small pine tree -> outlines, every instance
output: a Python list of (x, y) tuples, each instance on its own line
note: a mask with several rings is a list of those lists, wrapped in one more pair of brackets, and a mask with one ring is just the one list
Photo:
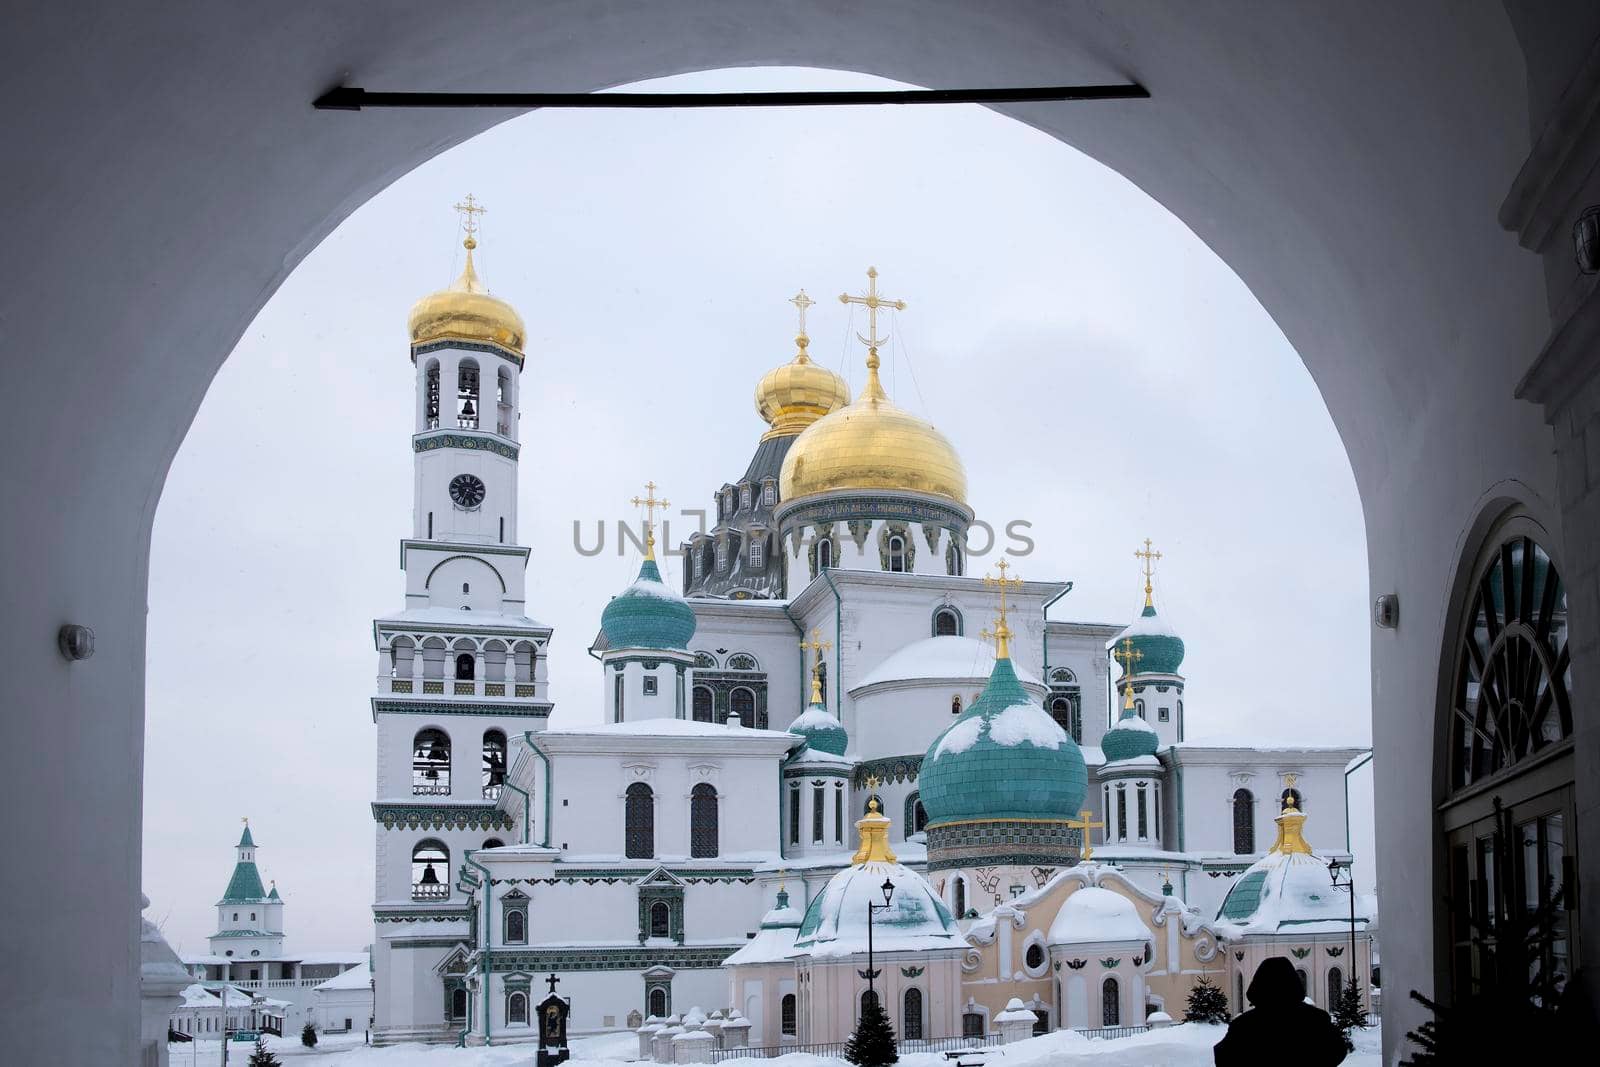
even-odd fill
[(301, 1039), (303, 1046), (310, 1048), (314, 1048), (318, 1040), (318, 1036), (314, 1026), (309, 1020), (304, 1026), (301, 1033)]
[(281, 1062), (266, 1046), (264, 1037), (258, 1037), (253, 1051), (248, 1063), (250, 1067), (282, 1067)]
[(1189, 1022), (1224, 1024), (1228, 1022), (1230, 1017), (1227, 995), (1206, 976), (1202, 975), (1188, 993), (1184, 1021)]
[(858, 1023), (847, 1043), (844, 1053), (845, 1059), (858, 1067), (887, 1067), (898, 1062), (898, 1057), (894, 1033), (890, 1023), (876, 997), (872, 996), (865, 998)]
[(1358, 982), (1353, 978), (1342, 986), (1334, 1007), (1333, 1020), (1340, 1029), (1343, 1036), (1347, 1052), (1355, 1050), (1352, 1034), (1353, 1029), (1366, 1027), (1368, 1023), (1366, 1013), (1362, 1006), (1361, 995)]

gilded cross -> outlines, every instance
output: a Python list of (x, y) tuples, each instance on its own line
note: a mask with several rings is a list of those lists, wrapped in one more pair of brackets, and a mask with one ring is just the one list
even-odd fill
[(462, 215), (464, 232), (471, 238), (478, 231), (478, 224), (475, 216), (486, 213), (486, 209), (476, 202), (474, 196), (469, 193), (463, 202), (454, 205), (454, 209)]
[(1086, 862), (1092, 858), (1092, 848), (1090, 831), (1096, 829), (1103, 829), (1106, 824), (1102, 821), (1095, 821), (1091, 820), (1092, 810), (1084, 809), (1079, 812), (1078, 820), (1067, 820), (1066, 825), (1070, 828), (1082, 830), (1082, 839), (1080, 853), (1081, 860)]
[(986, 575), (983, 580), (986, 587), (999, 588), (999, 602), (995, 627), (992, 631), (985, 629), (979, 634), (983, 639), (996, 641), (996, 658), (1010, 658), (1008, 641), (1012, 634), (1007, 622), (1008, 608), (1006, 596), (1008, 589), (1018, 588), (1022, 583), (1020, 578), (1008, 577), (1006, 572), (1010, 565), (1002, 558), (996, 565), (1000, 572), (999, 578)]
[(839, 298), (841, 303), (862, 305), (868, 309), (868, 336), (863, 337), (857, 333), (858, 339), (868, 346), (873, 354), (888, 337), (879, 337), (877, 333), (876, 317), (879, 308), (892, 308), (896, 310), (904, 310), (906, 306), (904, 301), (889, 299), (880, 295), (877, 290), (877, 273), (875, 267), (869, 267), (867, 273), (869, 280), (867, 294), (859, 296), (841, 294)]
[(818, 704), (823, 702), (821, 687), (820, 675), (823, 665), (823, 654), (832, 648), (832, 643), (820, 640), (820, 630), (813, 628), (811, 641), (802, 640), (799, 645), (803, 650), (808, 649), (812, 651), (814, 656), (814, 662), (811, 670), (812, 678), (812, 702)]
[(1145, 580), (1145, 607), (1152, 607), (1152, 562), (1162, 558), (1162, 552), (1151, 550), (1152, 540), (1145, 537), (1143, 550), (1136, 550), (1135, 557), (1143, 561), (1143, 573)]
[(652, 481), (647, 481), (646, 486), (647, 493), (643, 498), (636, 496), (632, 498), (631, 503), (637, 507), (643, 507), (646, 512), (646, 538), (647, 558), (654, 559), (654, 549), (653, 514), (656, 507), (664, 508), (670, 506), (670, 502), (664, 498), (658, 499), (654, 497), (654, 491), (658, 486)]
[(1122, 667), (1124, 674), (1125, 708), (1133, 708), (1132, 685), (1126, 680), (1131, 679), (1133, 668), (1142, 658), (1142, 651), (1133, 648), (1131, 638), (1124, 638), (1112, 654)]
[(802, 288), (796, 296), (788, 301), (798, 308), (798, 337), (806, 337), (806, 317), (807, 309), (815, 303)]

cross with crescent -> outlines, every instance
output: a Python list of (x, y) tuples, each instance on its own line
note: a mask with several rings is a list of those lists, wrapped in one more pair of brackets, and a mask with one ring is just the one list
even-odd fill
[(890, 338), (886, 336), (880, 337), (877, 332), (877, 313), (880, 308), (890, 308), (903, 311), (907, 305), (902, 300), (891, 300), (878, 294), (876, 280), (878, 276), (875, 267), (869, 267), (867, 273), (869, 280), (868, 290), (865, 295), (855, 296), (845, 293), (839, 296), (840, 302), (846, 304), (858, 304), (866, 307), (868, 311), (868, 336), (864, 337), (857, 333), (858, 339), (867, 346), (874, 356), (879, 346)]
[(1087, 862), (1092, 858), (1092, 845), (1090, 839), (1090, 831), (1094, 829), (1103, 829), (1106, 824), (1102, 821), (1091, 821), (1092, 811), (1088, 809), (1084, 809), (1079, 812), (1079, 818), (1075, 820), (1068, 819), (1066, 823), (1068, 827), (1082, 831), (1082, 837), (1080, 853), (1081, 860)]
[(1134, 554), (1136, 558), (1143, 560), (1143, 573), (1145, 581), (1144, 589), (1145, 593), (1145, 607), (1152, 607), (1152, 562), (1162, 558), (1162, 553), (1151, 549), (1151, 539), (1145, 537), (1143, 550), (1137, 550)]
[(803, 338), (807, 337), (806, 326), (806, 314), (809, 307), (814, 305), (815, 301), (810, 298), (802, 288), (796, 296), (787, 301), (798, 308), (798, 337)]
[(832, 642), (820, 640), (820, 630), (813, 628), (811, 641), (801, 640), (800, 647), (804, 650), (808, 649), (812, 651), (814, 656), (814, 662), (811, 669), (812, 681), (812, 703), (819, 704), (823, 703), (820, 675), (823, 665), (822, 654), (832, 648)]
[(469, 193), (463, 202), (454, 205), (454, 209), (463, 215), (463, 228), (469, 239), (478, 231), (478, 224), (475, 217), (485, 213), (487, 209), (476, 202), (474, 196)]

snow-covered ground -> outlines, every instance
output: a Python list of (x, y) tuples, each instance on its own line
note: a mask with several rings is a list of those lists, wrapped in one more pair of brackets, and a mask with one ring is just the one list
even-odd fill
[[(1213, 1062), (1212, 1047), (1225, 1031), (1223, 1027), (1188, 1024), (1114, 1041), (1091, 1040), (1066, 1030), (1010, 1045), (985, 1049), (991, 1067), (1056, 1067), (1079, 1064), (1101, 1067), (1209, 1067)], [(325, 1035), (314, 1050), (304, 1048), (297, 1037), (268, 1039), (268, 1045), (287, 1066), (327, 1063), (328, 1067), (523, 1067), (534, 1064), (536, 1051), (532, 1045), (461, 1049), (451, 1047), (404, 1045), (380, 1049), (365, 1047), (360, 1035)], [(634, 1060), (638, 1041), (632, 1033), (578, 1039), (573, 1045), (574, 1058), (589, 1067), (613, 1067)], [(171, 1067), (206, 1067), (220, 1063), (219, 1044), (205, 1041), (172, 1047)], [(807, 1054), (795, 1054), (776, 1059), (727, 1061), (738, 1067), (848, 1067), (843, 1060)], [(1357, 1051), (1345, 1060), (1346, 1067), (1381, 1067), (1378, 1027), (1374, 1026), (1356, 1035)], [(902, 1067), (949, 1067), (941, 1053), (903, 1055), (899, 1062)], [(247, 1062), (251, 1046), (237, 1043), (230, 1048), (230, 1063), (242, 1067)]]

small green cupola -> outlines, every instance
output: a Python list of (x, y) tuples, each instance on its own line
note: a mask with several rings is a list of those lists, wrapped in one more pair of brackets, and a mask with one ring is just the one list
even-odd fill
[(1112, 644), (1121, 647), (1126, 641), (1136, 655), (1131, 665), (1133, 674), (1152, 674), (1177, 675), (1185, 654), (1185, 644), (1173, 628), (1157, 612), (1153, 604), (1152, 562), (1162, 557), (1160, 551), (1153, 551), (1147, 537), (1144, 549), (1134, 555), (1144, 561), (1144, 607), (1133, 622), (1114, 638)]
[[(684, 651), (696, 628), (696, 619), (686, 600), (664, 584), (655, 558), (653, 521), (646, 519), (646, 554), (636, 580), (607, 604), (602, 613), (601, 631), (608, 651), (631, 649)], [(668, 501), (653, 498), (654, 483), (649, 483), (649, 506), (665, 506)], [(634, 498), (636, 504), (646, 503), (639, 498)]]
[(812, 670), (810, 705), (788, 726), (788, 732), (801, 736), (809, 749), (834, 756), (843, 756), (848, 746), (848, 735), (840, 720), (829, 713), (825, 706), (821, 680), (822, 654), (832, 644), (820, 641), (814, 632), (811, 642), (801, 642), (802, 648), (812, 648), (817, 658)]
[(257, 902), (267, 899), (266, 890), (255, 862), (255, 844), (246, 821), (239, 843), (236, 847), (237, 855), (235, 867), (220, 903), (236, 903)]
[(274, 902), (281, 901), (281, 898), (276, 888), (275, 879), (271, 884), (267, 899)]
[[(1159, 737), (1155, 728), (1139, 715), (1134, 699), (1134, 685), (1123, 683), (1123, 706), (1120, 718), (1102, 737), (1101, 748), (1107, 763), (1147, 756), (1153, 756), (1159, 747)], [(1132, 665), (1140, 663), (1140, 655), (1131, 638), (1122, 638), (1113, 654), (1123, 668), (1125, 680), (1133, 675)]]

